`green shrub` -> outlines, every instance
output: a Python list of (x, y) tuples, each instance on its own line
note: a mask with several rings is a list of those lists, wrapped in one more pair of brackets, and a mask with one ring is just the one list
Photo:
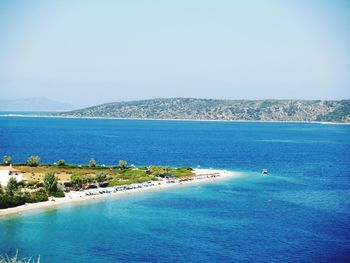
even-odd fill
[(27, 165), (28, 165), (33, 167), (38, 166), (40, 159), (40, 157), (38, 156), (30, 156), (27, 160)]
[(87, 183), (91, 183), (95, 182), (95, 177), (93, 175), (87, 174), (89, 175), (85, 175), (82, 177), (82, 181), (85, 185)]
[(31, 187), (35, 186), (38, 182), (37, 180), (28, 180), (27, 182), (26, 180), (26, 185), (27, 187)]
[(58, 190), (57, 184), (57, 180), (54, 172), (47, 172), (43, 180), (44, 184), (44, 187), (48, 194), (52, 194), (50, 193), (55, 192)]
[(57, 162), (57, 166), (65, 166), (65, 161), (62, 159)]
[(119, 168), (123, 170), (127, 168), (127, 162), (124, 160), (119, 160), (118, 165)]
[(5, 155), (3, 158), (3, 164), (8, 165), (12, 163), (12, 159), (11, 156)]
[(97, 182), (103, 182), (107, 180), (107, 175), (103, 173), (100, 173), (96, 174), (95, 178)]
[(13, 194), (15, 195), (10, 194), (7, 192), (6, 192), (0, 196), (0, 208), (5, 208), (14, 207), (25, 204), (26, 200), (25, 196), (23, 194), (19, 193)]
[(25, 196), (27, 204), (28, 203), (34, 203), (48, 201), (48, 196), (45, 190), (43, 189), (39, 189), (39, 190), (29, 193), (30, 192), (26, 192)]
[(92, 168), (96, 167), (96, 162), (93, 158), (91, 159), (90, 159), (89, 163), (89, 167)]
[(83, 181), (83, 176), (80, 174), (72, 174), (70, 180), (71, 178), (71, 183), (73, 188), (76, 190), (80, 189), (82, 187)]
[(165, 169), (163, 167), (159, 166), (152, 166), (149, 168), (149, 172), (150, 171), (152, 175), (156, 176), (160, 176), (166, 173)]
[(22, 180), (18, 182), (17, 181), (17, 186), (18, 188), (23, 187), (25, 187), (27, 185), (26, 182), (27, 181)]
[(14, 194), (18, 189), (18, 184), (17, 180), (13, 177), (11, 177), (8, 182), (6, 188), (6, 193), (8, 193), (10, 195), (14, 195)]

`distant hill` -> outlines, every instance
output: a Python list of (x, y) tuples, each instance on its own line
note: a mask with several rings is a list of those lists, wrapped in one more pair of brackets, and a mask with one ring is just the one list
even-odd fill
[(72, 105), (52, 100), (44, 98), (26, 98), (22, 99), (0, 99), (0, 111), (63, 111), (72, 110), (76, 108), (78, 108)]
[(154, 119), (185, 119), (208, 120), (223, 120), (278, 121), (316, 121), (339, 122), (345, 122), (350, 123), (350, 100), (332, 101), (310, 100), (221, 100), (205, 99), (183, 98), (166, 98), (124, 102), (117, 102), (104, 104), (72, 111), (58, 113), (54, 116), (93, 117), (135, 118)]

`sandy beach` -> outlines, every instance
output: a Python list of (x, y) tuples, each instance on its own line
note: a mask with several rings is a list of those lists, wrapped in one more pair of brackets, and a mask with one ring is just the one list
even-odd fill
[[(163, 190), (168, 188), (185, 186), (186, 185), (191, 185), (205, 182), (210, 184), (210, 181), (214, 181), (232, 178), (241, 176), (239, 172), (222, 170), (202, 169), (194, 169), (195, 175), (192, 180), (184, 181), (176, 179), (170, 180), (156, 181), (155, 180), (151, 186), (121, 191), (115, 191), (116, 187), (101, 188), (81, 191), (72, 191), (66, 194), (65, 198), (57, 198), (53, 199), (49, 198), (49, 201), (27, 204), (11, 208), (4, 209), (0, 209), (0, 217), (11, 215), (19, 214), (30, 211), (41, 209), (49, 209), (60, 205), (80, 202), (114, 198), (120, 197), (142, 192)], [(106, 191), (100, 195), (99, 191)], [(95, 193), (97, 194), (90, 194)]]

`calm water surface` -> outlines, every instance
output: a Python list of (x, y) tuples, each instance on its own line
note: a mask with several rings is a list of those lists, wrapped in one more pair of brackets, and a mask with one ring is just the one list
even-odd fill
[[(7, 154), (12, 156), (15, 162), (24, 162), (29, 155), (39, 155), (44, 163), (65, 159), (69, 163), (87, 163), (91, 157), (104, 164), (116, 164), (120, 158), (136, 165), (156, 164), (180, 166), (186, 165), (240, 170), (243, 174), (240, 178), (133, 195), (123, 198), (72, 205), (0, 219), (0, 253), (14, 254), (17, 248), (23, 256), (41, 256), (41, 262), (92, 262), (143, 261), (242, 262), (350, 262), (350, 126), (335, 125), (274, 123), (187, 122), (179, 121), (143, 121), (121, 120), (0, 117), (0, 156)], [(270, 176), (262, 178), (260, 174), (262, 168), (269, 168)]]

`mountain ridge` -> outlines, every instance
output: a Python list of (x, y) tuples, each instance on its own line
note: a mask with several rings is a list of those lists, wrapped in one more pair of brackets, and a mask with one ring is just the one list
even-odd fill
[(52, 114), (52, 116), (79, 117), (129, 118), (130, 119), (171, 119), (208, 120), (223, 120), (242, 121), (246, 120), (253, 121), (306, 121), (333, 122), (350, 123), (350, 100), (290, 100), (286, 99), (280, 100), (275, 99), (257, 100), (231, 100), (209, 99), (185, 98), (158, 98), (154, 99), (127, 101), (106, 103), (76, 110), (63, 112)]

